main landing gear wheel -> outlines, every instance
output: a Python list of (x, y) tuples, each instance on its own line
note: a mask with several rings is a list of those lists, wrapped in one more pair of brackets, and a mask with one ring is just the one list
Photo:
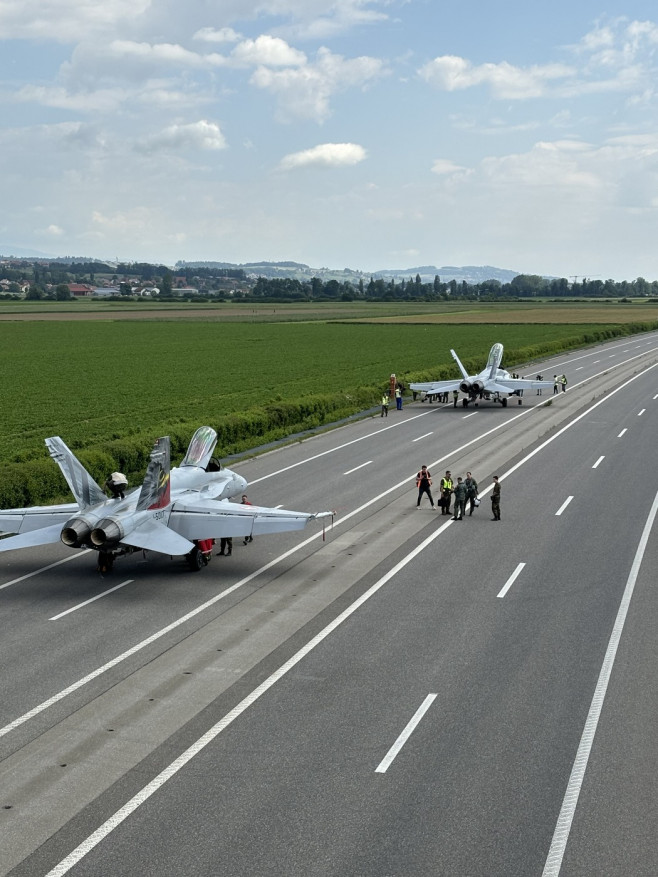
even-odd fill
[(200, 571), (207, 563), (206, 559), (203, 553), (199, 548), (195, 547), (186, 556), (186, 560), (189, 568), (193, 571)]

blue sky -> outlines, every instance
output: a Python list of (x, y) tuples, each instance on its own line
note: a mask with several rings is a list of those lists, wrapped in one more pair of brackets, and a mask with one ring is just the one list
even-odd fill
[(658, 280), (657, 214), (658, 203), (658, 8), (646, 0), (573, 0), (446, 3), (432, 0), (103, 0), (0, 0), (0, 143), (0, 247), (132, 261), (218, 260), (222, 261), (295, 260), (314, 266), (371, 270), (422, 265), (492, 265), (527, 273)]

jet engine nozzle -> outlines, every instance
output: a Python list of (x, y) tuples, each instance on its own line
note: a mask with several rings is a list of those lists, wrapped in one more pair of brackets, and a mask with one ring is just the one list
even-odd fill
[(89, 522), (83, 518), (73, 518), (66, 522), (63, 527), (60, 536), (62, 543), (69, 547), (79, 548), (86, 544), (88, 544), (92, 528)]
[(92, 544), (98, 548), (104, 548), (117, 543), (125, 536), (125, 531), (119, 522), (111, 518), (107, 518), (98, 522), (96, 526), (91, 532), (90, 536)]
[(484, 383), (479, 380), (475, 380), (472, 385), (472, 392), (479, 395), (484, 389)]
[(460, 385), (459, 389), (465, 394), (470, 395), (472, 389), (472, 385), (469, 381), (463, 380)]

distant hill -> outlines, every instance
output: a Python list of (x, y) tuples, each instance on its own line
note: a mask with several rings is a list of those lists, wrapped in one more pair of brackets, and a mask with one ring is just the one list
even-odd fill
[(394, 279), (405, 279), (414, 278), (418, 274), (424, 283), (431, 282), (437, 274), (442, 282), (448, 282), (454, 279), (459, 282), (465, 281), (471, 285), (493, 279), (498, 280), (502, 283), (508, 283), (520, 272), (488, 266), (445, 266), (441, 267), (431, 266), (419, 266), (414, 268), (400, 269), (386, 269), (374, 272), (373, 276), (377, 278)]
[(0, 244), (0, 258), (11, 258), (28, 259), (33, 258), (37, 259), (50, 258), (54, 258), (47, 254), (39, 251), (8, 245), (4, 245)]
[(386, 269), (370, 272), (351, 269), (312, 268), (305, 264), (291, 261), (277, 262), (266, 261), (245, 263), (235, 263), (207, 261), (199, 262), (178, 261), (175, 269), (194, 268), (222, 268), (241, 269), (248, 275), (270, 278), (291, 278), (305, 281), (316, 276), (325, 282), (334, 279), (340, 282), (349, 281), (356, 284), (361, 278), (366, 284), (371, 277), (377, 278), (403, 280), (414, 279), (419, 274), (423, 283), (432, 282), (437, 274), (442, 282), (448, 282), (454, 279), (458, 282), (465, 281), (470, 284), (480, 283), (486, 280), (495, 279), (503, 283), (509, 282), (520, 272), (488, 266), (446, 266), (439, 268), (435, 266), (421, 266), (402, 269)]

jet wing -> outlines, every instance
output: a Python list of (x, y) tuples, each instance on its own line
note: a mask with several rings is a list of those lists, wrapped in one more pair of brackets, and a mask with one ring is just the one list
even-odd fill
[(420, 392), (424, 392), (427, 394), (432, 394), (451, 391), (460, 388), (461, 379), (453, 379), (449, 380), (421, 383), (411, 383), (409, 386), (412, 391)]
[(175, 503), (169, 518), (168, 527), (187, 539), (214, 539), (276, 533), (303, 529), (308, 522), (317, 518), (329, 516), (332, 512), (307, 513), (219, 501), (199, 502), (181, 501)]
[(4, 510), (0, 510), (0, 534), (6, 534), (11, 533), (20, 534), (49, 527), (59, 522), (60, 529), (66, 521), (79, 512), (77, 502), (50, 506), (39, 506)]
[(0, 540), (0, 552), (57, 543), (60, 539), (63, 521), (41, 529), (24, 532), (20, 535), (12, 536)]

